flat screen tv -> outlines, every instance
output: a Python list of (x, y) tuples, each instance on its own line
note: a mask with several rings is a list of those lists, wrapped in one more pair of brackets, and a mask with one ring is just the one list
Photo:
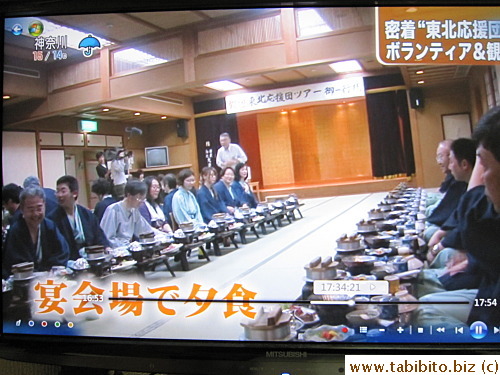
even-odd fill
[(168, 146), (162, 146), (160, 147), (145, 147), (145, 158), (146, 168), (159, 167), (169, 166), (169, 161)]
[[(336, 242), (344, 225), (356, 232), (356, 220), (366, 216), (369, 197), (353, 195), (352, 201), (330, 196), (331, 201), (309, 201), (302, 209), (303, 219), (297, 211), (276, 221), (264, 221), (268, 234), (258, 231), (256, 242), (230, 252), (221, 243), (220, 256), (208, 251), (213, 261), (197, 260), (195, 247), (186, 270), (181, 267), (177, 257), (162, 254), (174, 268), (171, 274), (163, 261), (153, 267), (143, 258), (105, 264), (95, 261), (90, 269), (53, 269), (46, 273), (3, 275), (3, 310), (0, 356), (17, 360), (116, 369), (187, 374), (275, 374), (302, 368), (302, 373), (331, 374), (332, 363), (342, 362), (345, 354), (472, 353), (495, 353), (500, 341), (499, 322), (487, 322), (480, 328), (471, 327), (466, 318), (461, 323), (425, 325), (410, 321), (411, 312), (424, 305), (402, 293), (399, 301), (389, 294), (398, 282), (408, 291), (415, 287), (414, 272), (399, 280), (383, 279), (384, 273), (406, 270), (402, 257), (392, 259), (391, 271), (385, 268), (392, 243), (386, 238), (400, 235), (394, 227), (382, 236), (383, 249), (371, 252), (380, 274), (370, 273), (376, 265), (372, 257), (366, 259), (361, 277), (338, 267), (337, 273), (320, 273), (336, 263), (341, 250), (366, 250), (355, 236), (345, 249)], [(325, 105), (335, 105), (335, 113), (342, 118), (369, 94), (386, 95), (392, 89), (404, 93), (413, 84), (413, 75), (433, 66), (427, 62), (414, 69), (399, 62), (384, 64), (377, 62), (377, 10), (366, 1), (360, 8), (345, 7), (345, 2), (327, 1), (320, 7), (281, 7), (281, 3), (237, 2), (135, 2), (122, 0), (88, 4), (75, 1), (29, 2), (2, 2), (3, 132), (76, 132), (70, 126), (84, 114), (101, 118), (99, 130), (115, 129), (139, 122), (147, 128), (142, 137), (166, 138), (172, 152), (185, 153), (185, 163), (202, 168), (201, 160), (215, 159), (220, 134), (237, 121), (238, 141), (266, 139), (267, 156), (247, 142), (253, 177), (261, 169), (252, 164), (258, 155), (261, 164), (272, 161), (278, 173), (288, 173), (312, 156), (300, 151), (300, 145), (321, 143), (328, 130), (302, 139), (282, 130), (306, 122), (309, 127), (314, 116), (313, 97), (322, 93), (336, 96), (361, 89), (363, 93), (351, 107), (345, 97), (324, 100)], [(443, 83), (422, 87), (426, 108), (408, 109), (402, 114), (421, 124), (440, 117), (442, 98), (455, 91), (458, 78), (465, 105), (472, 113), (498, 95), (498, 78), (487, 91), (473, 85), (498, 72), (498, 61), (487, 63), (491, 54), (463, 45), (442, 52), (433, 39), (429, 49), (419, 44), (410, 49), (410, 36), (418, 28), (400, 28), (437, 22), (443, 13), (436, 8), (420, 8), (412, 0), (407, 10), (386, 25), (387, 47), (381, 59), (456, 57), (443, 67), (455, 73)], [(220, 104), (224, 94), (203, 85), (229, 79), (241, 85), (245, 94), (257, 93), (236, 103), (244, 108), (262, 105), (251, 120), (240, 122), (240, 114), (227, 114)], [(162, 116), (195, 119), (197, 132), (182, 141), (162, 121)], [(492, 13), (498, 27), (500, 12), (482, 12), (475, 6), (460, 9), (460, 20), (490, 22)], [(168, 147), (146, 147), (146, 167), (169, 165)], [(336, 73), (328, 65), (346, 58), (361, 60), (362, 72)], [(316, 170), (334, 176), (335, 168), (359, 169), (355, 160), (332, 159)], [(366, 87), (329, 84), (351, 77), (378, 78), (388, 83)], [(335, 137), (349, 141), (351, 129), (370, 121), (361, 116), (335, 130)], [(298, 151), (286, 160), (273, 160), (274, 152), (295, 143)], [(476, 54), (485, 57), (477, 65), (459, 66), (456, 59)], [(202, 137), (201, 120), (213, 115), (208, 128), (215, 140), (210, 143)], [(363, 208), (343, 224), (334, 221), (338, 216), (358, 206)], [(500, 308), (500, 297), (493, 295), (474, 303)], [(458, 311), (464, 302), (441, 300), (433, 303)], [(130, 149), (145, 147), (143, 138), (132, 138), (123, 146)], [(438, 167), (434, 163), (418, 164), (417, 177)], [(356, 147), (344, 155), (367, 155), (369, 149)], [(277, 112), (257, 124), (257, 118), (272, 108)], [(258, 245), (273, 242), (274, 251), (264, 253)], [(418, 158), (425, 152), (435, 154), (434, 146), (419, 148)], [(414, 179), (408, 183), (412, 195), (420, 192)], [(317, 117), (328, 118), (331, 113), (323, 105)], [(407, 248), (415, 245), (409, 224)], [(428, 144), (423, 130), (418, 144)], [(313, 278), (333, 281), (315, 285)], [(33, 141), (32, 152), (44, 148)], [(244, 247), (256, 246), (250, 257)], [(321, 221), (315, 220), (315, 215), (328, 215)], [(333, 148), (323, 143), (324, 153)], [(421, 130), (413, 126), (414, 137)]]

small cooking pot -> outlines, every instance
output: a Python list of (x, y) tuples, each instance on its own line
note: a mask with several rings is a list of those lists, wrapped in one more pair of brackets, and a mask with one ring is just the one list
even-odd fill
[(374, 262), (377, 261), (377, 257), (373, 256), (363, 255), (353, 256), (347, 257), (342, 259), (342, 261), (348, 269), (349, 272), (353, 275), (366, 274), (370, 273), (374, 266)]
[(179, 223), (179, 227), (183, 232), (188, 233), (194, 232), (195, 229), (194, 224), (193, 222), (186, 222), (184, 223)]
[(354, 236), (350, 236), (344, 235), (343, 236), (336, 240), (337, 244), (337, 248), (341, 250), (357, 250), (364, 247), (361, 245), (362, 237), (358, 235)]
[(363, 233), (376, 232), (377, 230), (377, 228), (376, 221), (372, 220), (363, 220), (357, 223), (358, 232)]
[(393, 204), (386, 201), (383, 201), (378, 204), (379, 209), (383, 211), (390, 211)]
[(331, 255), (322, 261), (322, 257), (317, 257), (303, 267), (306, 271), (306, 278), (310, 280), (333, 280), (337, 276), (336, 269), (339, 263), (333, 261)]
[(144, 233), (139, 235), (139, 242), (141, 242), (141, 243), (154, 241), (155, 237), (155, 236), (154, 232), (150, 232), (148, 233)]
[(380, 209), (373, 209), (368, 212), (368, 215), (371, 220), (379, 220), (384, 219), (384, 211), (383, 211)]
[(30, 278), (33, 274), (34, 268), (34, 263), (32, 262), (25, 262), (17, 264), (16, 264), (12, 266), (11, 270), (14, 276), (15, 277), (13, 278), (17, 280)]
[(103, 258), (104, 256), (104, 246), (100, 245), (95, 245), (93, 246), (89, 246), (85, 247), (85, 253), (86, 253), (89, 260), (99, 260)]
[(364, 255), (365, 253), (365, 248), (363, 247), (356, 249), (336, 249), (336, 259), (334, 260), (337, 260), (337, 256), (340, 260), (346, 257), (358, 255)]

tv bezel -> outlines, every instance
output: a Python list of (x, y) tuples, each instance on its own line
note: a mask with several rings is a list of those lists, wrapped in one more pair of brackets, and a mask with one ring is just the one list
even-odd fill
[[(145, 164), (146, 168), (150, 168), (165, 167), (170, 165), (169, 151), (168, 146), (156, 146), (154, 147), (145, 147)], [(149, 165), (148, 160), (148, 150), (155, 150), (158, 149), (164, 149), (166, 152), (166, 156), (167, 162), (166, 164), (156, 165)]]
[[(306, 360), (312, 362), (325, 359), (331, 361), (343, 360), (343, 356), (349, 354), (442, 354), (491, 354), (499, 352), (499, 348), (493, 343), (476, 343), (473, 347), (468, 343), (436, 343), (432, 344), (410, 343), (403, 345), (396, 343), (375, 344), (371, 343), (338, 343), (329, 346), (308, 342), (265, 342), (186, 340), (104, 337), (88, 337), (18, 334), (7, 334), (0, 330), (0, 357), (16, 361), (97, 368), (119, 369), (133, 371), (166, 371), (184, 374), (221, 373), (229, 371), (243, 375), (250, 365), (270, 361), (286, 361), (290, 363)], [(24, 16), (39, 16), (55, 14), (106, 13), (118, 13), (136, 11), (155, 11), (230, 8), (301, 7), (342, 6), (339, 0), (295, 2), (260, 1), (239, 1), (221, 0), (209, 2), (194, 0), (165, 3), (158, 0), (137, 2), (129, 0), (112, 0), (99, 3), (98, 8), (82, 2), (54, 1), (47, 3), (29, 0), (0, 5), (0, 18)], [(426, 5), (436, 5), (436, 1), (417, 1), (361, 0), (348, 5), (355, 6)], [(471, 5), (467, 0), (455, 0), (445, 5)], [(495, 0), (480, 0), (473, 5), (488, 5), (495, 4)], [(305, 353), (306, 357), (294, 356), (294, 353)], [(0, 43), (3, 47), (3, 28)], [(269, 352), (279, 353), (275, 358)], [(240, 372), (233, 371), (238, 368)]]

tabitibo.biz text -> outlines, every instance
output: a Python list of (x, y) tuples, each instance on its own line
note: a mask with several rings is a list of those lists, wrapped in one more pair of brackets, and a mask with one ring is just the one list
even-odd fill
[(347, 355), (345, 359), (345, 369), (346, 375), (377, 374), (391, 375), (410, 374), (442, 375), (443, 374), (465, 374), (500, 375), (500, 355), (411, 355), (405, 356), (399, 355), (395, 356), (391, 355)]

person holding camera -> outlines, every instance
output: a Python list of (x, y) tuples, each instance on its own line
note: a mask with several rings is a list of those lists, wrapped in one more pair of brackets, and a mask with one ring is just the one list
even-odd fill
[(125, 195), (125, 187), (127, 180), (127, 175), (129, 167), (128, 158), (126, 155), (125, 150), (119, 150), (117, 155), (115, 159), (111, 163), (111, 169), (110, 167), (111, 177), (114, 185), (113, 189), (115, 197), (119, 200), (123, 199)]

